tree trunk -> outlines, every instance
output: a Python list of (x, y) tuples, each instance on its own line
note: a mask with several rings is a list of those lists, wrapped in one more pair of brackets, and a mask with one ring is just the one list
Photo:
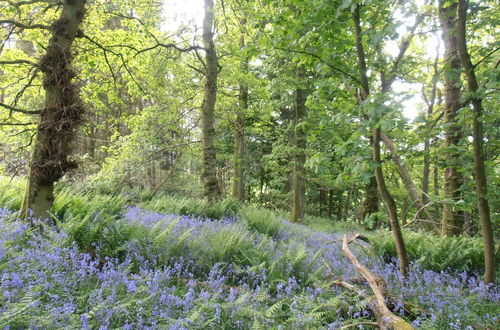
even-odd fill
[(203, 169), (202, 178), (204, 186), (204, 196), (210, 201), (214, 201), (220, 199), (221, 194), (217, 178), (216, 152), (214, 138), (215, 140), (215, 107), (217, 92), (218, 61), (213, 40), (214, 18), (214, 0), (205, 0), (205, 14), (203, 24), (203, 43), (205, 50), (205, 68), (206, 66), (205, 78), (204, 97), (202, 107), (202, 127), (203, 149)]
[(385, 183), (385, 180), (383, 175), (380, 151), (381, 128), (375, 126), (373, 133), (373, 144), (372, 148), (373, 152), (373, 160), (377, 166), (375, 172), (378, 188), (389, 214), (391, 228), (395, 242), (397, 253), (399, 258), (401, 274), (406, 278), (409, 263), (398, 219), (396, 204)]
[[(235, 130), (234, 164), (234, 174), (232, 192), (233, 197), (240, 202), (244, 202), (244, 179), (243, 174), (244, 152), (244, 136), (245, 114), (248, 109), (248, 88), (244, 82), (241, 82), (239, 89), (239, 104), (236, 115)], [(246, 55), (242, 62), (242, 68), (244, 72), (248, 72), (248, 59)], [(242, 35), (240, 39), (240, 49), (243, 50), (245, 46), (244, 36)], [(242, 29), (243, 30), (247, 20), (244, 17), (241, 21)]]
[(462, 211), (457, 208), (454, 204), (462, 199), (461, 187), (463, 183), (463, 176), (459, 169), (463, 163), (460, 158), (459, 143), (462, 136), (462, 132), (457, 120), (457, 113), (461, 106), (460, 75), (460, 64), (458, 56), (458, 45), (456, 35), (457, 23), (456, 25), (457, 3), (455, 2), (449, 3), (443, 0), (440, 0), (439, 13), (439, 17), (441, 24), (445, 49), (445, 53), (444, 57), (445, 65), (444, 71), (445, 77), (444, 87), (445, 91), (445, 110), (444, 114), (445, 126), (445, 147), (446, 149), (445, 158), (447, 165), (444, 177), (444, 192), (449, 201), (444, 203), (442, 226), (442, 235), (458, 235), (462, 233), (463, 224), (464, 220)]
[[(307, 98), (307, 93), (304, 87), (301, 86), (296, 89), (296, 101), (294, 121), (294, 136), (295, 148), (293, 174), (293, 202), (291, 216), (291, 222), (303, 222), (305, 210), (304, 211), (305, 201), (305, 167), (304, 167), (306, 159), (306, 136), (303, 124), (306, 116), (306, 111), (307, 111), (305, 103)], [(299, 84), (306, 80), (305, 69), (302, 67), (298, 69)]]
[[(389, 214), (391, 228), (395, 243), (400, 265), (399, 265), (401, 274), (406, 278), (409, 263), (397, 213), (397, 206), (385, 183), (382, 167), (380, 146), (381, 134), (381, 129), (378, 122), (380, 118), (374, 118), (376, 122), (373, 127), (371, 140), (372, 159), (375, 164), (375, 176), (378, 190), (386, 207)], [(360, 13), (360, 5), (358, 4), (355, 8), (353, 15), (356, 37), (356, 44), (362, 89), (362, 99), (366, 100), (370, 92), (367, 71), (365, 55), (362, 43), (362, 37)], [(382, 81), (381, 92), (386, 93), (390, 90), (391, 86), (395, 79), (395, 70), (399, 62), (394, 62), (392, 70), (388, 75), (384, 72), (382, 75)], [(400, 51), (397, 57), (398, 61), (402, 59), (406, 50), (422, 17), (416, 19), (415, 24), (412, 29), (410, 37), (406, 39), (400, 47)]]
[[(364, 50), (362, 40), (361, 21), (359, 5), (357, 5), (354, 11), (353, 16), (356, 40), (355, 39), (358, 63), (360, 70), (360, 74), (361, 90), (360, 94), (361, 101), (365, 101), (370, 93), (370, 88), (367, 73), (367, 68)], [(377, 191), (377, 183), (374, 173), (365, 187), (365, 195), (363, 205), (362, 220), (374, 213), (378, 212), (379, 208), (379, 197)], [(372, 144), (373, 140), (371, 136), (369, 136), (370, 144)], [(376, 220), (375, 229), (378, 224), (378, 220)]]
[[(440, 192), (439, 183), (439, 168), (435, 159), (435, 162), (433, 170), (433, 180), (434, 196), (439, 196), (439, 190)], [(435, 202), (434, 207), (434, 219), (439, 219), (440, 208), (440, 204)]]
[(318, 186), (319, 194), (319, 206), (320, 216), (324, 217), (328, 217), (329, 215), (329, 199), (330, 201), (328, 190), (321, 186)]
[(81, 33), (79, 29), (85, 14), (86, 0), (65, 0), (63, 6), (60, 17), (52, 26), (52, 35), (44, 55), (40, 60), (39, 66), (43, 74), (43, 87), (45, 91), (45, 101), (44, 108), (40, 116), (36, 139), (33, 144), (33, 152), (29, 171), (28, 182), (22, 208), (24, 212), (31, 208), (34, 217), (49, 218), (49, 211), (53, 203), (53, 194), (54, 184), (69, 170), (76, 167), (76, 163), (69, 159), (76, 129), (81, 122), (84, 109), (79, 96), (78, 87), (72, 81), (76, 74), (71, 67), (73, 56), (71, 48), (75, 39)]
[(487, 196), (487, 178), (484, 163), (483, 144), (482, 109), (482, 99), (479, 95), (478, 90), (478, 85), (475, 71), (468, 52), (466, 40), (466, 22), (467, 2), (464, 0), (459, 0), (459, 15), (457, 31), (458, 51), (460, 59), (466, 75), (469, 90), (471, 94), (473, 111), (473, 143), (477, 202), (484, 244), (485, 268), (484, 283), (492, 283), (495, 279), (495, 259), (493, 231), (490, 216), (490, 211)]
[[(424, 145), (424, 162), (422, 178), (422, 200), (423, 204), (427, 204), (429, 201), (429, 193), (430, 171), (430, 139), (426, 138)], [(434, 74), (432, 81), (432, 86), (430, 98), (429, 97), (428, 101), (425, 93), (425, 88), (423, 88), (422, 93), (427, 104), (427, 120), (431, 120), (430, 119), (434, 111), (434, 108), (437, 91), (437, 79), (434, 78), (439, 74), (438, 69), (439, 53), (438, 53), (433, 64)]]
[(342, 221), (347, 221), (349, 214), (349, 209), (350, 211), (352, 197), (355, 190), (355, 186), (351, 186), (349, 190), (348, 191), (347, 198), (343, 210), (341, 218)]

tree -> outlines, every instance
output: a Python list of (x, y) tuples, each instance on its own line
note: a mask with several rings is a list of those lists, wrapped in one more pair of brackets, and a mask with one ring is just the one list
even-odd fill
[(296, 102), (294, 112), (294, 142), (293, 175), (293, 200), (291, 216), (291, 222), (303, 222), (305, 210), (304, 211), (305, 199), (305, 179), (306, 174), (304, 166), (306, 161), (306, 136), (304, 127), (307, 111), (306, 103), (307, 95), (306, 87), (302, 86), (306, 83), (305, 80), (307, 79), (305, 70), (303, 66), (298, 68), (297, 78), (299, 86), (296, 89), (295, 94)]
[[(236, 112), (235, 128), (234, 141), (235, 139), (234, 150), (234, 172), (233, 179), (232, 196), (239, 201), (243, 202), (245, 198), (245, 185), (243, 171), (244, 166), (245, 136), (245, 117), (248, 110), (248, 85), (244, 82), (240, 82), (239, 86), (238, 105)], [(240, 50), (244, 51), (245, 43), (244, 31), (247, 21), (245, 17), (240, 20), (241, 25)], [(248, 56), (244, 53), (241, 65), (242, 72), (248, 72)]]
[(470, 55), (467, 48), (466, 33), (466, 23), (467, 17), (468, 1), (462, 0), (458, 0), (458, 19), (455, 34), (456, 32), (457, 51), (461, 64), (464, 69), (471, 100), (473, 113), (472, 119), (473, 125), (473, 148), (477, 204), (481, 225), (482, 233), (484, 241), (485, 270), (484, 279), (485, 283), (493, 283), (495, 279), (495, 248), (493, 234), (493, 230), (490, 217), (490, 212), (487, 194), (487, 180), (484, 162), (484, 154), (482, 114), (483, 113), (482, 98), (475, 72), (475, 68), (472, 63)]
[(464, 182), (463, 174), (460, 169), (461, 163), (460, 141), (463, 136), (462, 130), (457, 120), (458, 111), (461, 107), (460, 68), (461, 70), (460, 62), (458, 56), (458, 40), (455, 32), (458, 28), (456, 15), (457, 11), (458, 3), (454, 1), (449, 1), (439, 0), (439, 17), (443, 34), (444, 45), (445, 49), (444, 60), (444, 85), (445, 107), (444, 115), (445, 127), (446, 168), (444, 178), (444, 191), (448, 200), (444, 205), (442, 224), (442, 235), (458, 235), (462, 233), (464, 221), (464, 215), (462, 210), (455, 204), (462, 199), (462, 194), (461, 187)]
[(217, 173), (216, 152), (214, 140), (215, 140), (215, 106), (217, 95), (218, 60), (213, 39), (214, 33), (214, 0), (205, 0), (204, 5), (205, 11), (205, 15), (203, 23), (203, 43), (205, 50), (205, 80), (204, 95), (202, 107), (202, 127), (203, 149), (203, 171), (202, 176), (204, 187), (204, 196), (210, 201), (214, 201), (219, 199), (221, 194), (217, 178)]
[(40, 114), (36, 138), (33, 144), (33, 150), (29, 173), (27, 188), (22, 208), (24, 211), (31, 209), (34, 217), (48, 218), (53, 201), (54, 184), (69, 170), (77, 165), (69, 159), (71, 151), (71, 145), (77, 128), (81, 121), (84, 108), (80, 99), (77, 85), (72, 81), (76, 75), (72, 67), (73, 51), (72, 46), (75, 39), (81, 35), (80, 29), (85, 13), (86, 0), (65, 0), (59, 19), (54, 22), (51, 27), (52, 35), (44, 56), (40, 59), (39, 67), (43, 74), (43, 87), (45, 91), (45, 105)]

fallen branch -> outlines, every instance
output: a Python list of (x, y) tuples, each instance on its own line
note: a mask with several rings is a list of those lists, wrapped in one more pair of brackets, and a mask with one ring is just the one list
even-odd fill
[[(342, 247), (342, 250), (347, 257), (351, 262), (359, 273), (364, 277), (374, 294), (369, 304), (370, 307), (374, 313), (378, 323), (381, 329), (414, 329), (410, 324), (390, 311), (385, 302), (386, 290), (387, 285), (384, 279), (361, 264), (354, 254), (349, 249), (350, 240), (344, 235)], [(365, 299), (368, 295), (357, 287), (346, 282), (340, 281), (333, 281), (332, 284), (340, 286), (353, 291)]]

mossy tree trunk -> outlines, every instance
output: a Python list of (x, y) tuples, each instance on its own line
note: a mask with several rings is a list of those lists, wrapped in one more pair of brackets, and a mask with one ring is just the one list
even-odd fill
[(22, 208), (23, 213), (30, 209), (34, 217), (49, 218), (49, 211), (53, 203), (53, 196), (54, 184), (69, 170), (77, 166), (69, 159), (76, 129), (80, 123), (84, 110), (76, 84), (72, 82), (75, 75), (71, 65), (73, 57), (72, 50), (73, 41), (80, 35), (80, 26), (84, 17), (86, 0), (64, 0), (60, 17), (53, 24), (51, 28), (52, 35), (45, 54), (40, 60), (39, 66), (43, 74), (43, 87), (45, 91), (45, 101), (44, 108), (40, 116), (36, 137), (33, 143), (33, 151), (30, 166), (27, 187)]
[(458, 3), (440, 0), (439, 7), (439, 17), (441, 24), (445, 49), (444, 60), (444, 83), (445, 105), (444, 116), (445, 126), (445, 147), (446, 149), (445, 158), (447, 165), (444, 176), (444, 192), (448, 201), (444, 203), (442, 225), (442, 235), (459, 235), (463, 232), (464, 217), (463, 213), (459, 208), (455, 207), (455, 203), (462, 199), (462, 194), (461, 187), (464, 182), (463, 176), (460, 170), (462, 161), (460, 155), (461, 153), (459, 144), (463, 134), (460, 126), (457, 121), (458, 111), (461, 105), (460, 71), (461, 67), (458, 55), (458, 47), (456, 34), (457, 26), (457, 9)]
[(214, 33), (214, 0), (205, 0), (205, 14), (203, 24), (203, 43), (205, 50), (205, 68), (206, 66), (205, 78), (204, 97), (202, 107), (202, 128), (203, 150), (203, 170), (202, 177), (204, 188), (204, 196), (210, 201), (214, 201), (220, 199), (221, 193), (218, 183), (217, 176), (216, 150), (215, 147), (215, 107), (217, 92), (218, 60), (213, 39)]
[[(293, 167), (293, 202), (291, 216), (291, 222), (303, 222), (305, 211), (305, 172), (306, 150), (306, 135), (304, 126), (307, 110), (306, 106), (307, 92), (304, 86), (299, 86), (296, 90), (296, 101), (294, 121), (294, 143), (295, 145)], [(303, 84), (306, 78), (305, 68), (299, 67), (297, 76), (300, 84)]]

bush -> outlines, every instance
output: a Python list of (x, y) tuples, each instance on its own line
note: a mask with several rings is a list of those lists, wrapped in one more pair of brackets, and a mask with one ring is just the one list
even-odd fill
[(3, 176), (0, 176), (0, 206), (3, 206), (11, 210), (20, 210), (22, 202), (23, 194), (25, 187), (25, 181), (17, 178), (11, 178)]
[(245, 206), (241, 208), (238, 216), (240, 220), (245, 221), (249, 228), (257, 232), (262, 234), (267, 235), (274, 237), (278, 237), (282, 230), (282, 222), (276, 217), (275, 213), (269, 210), (261, 208), (257, 208), (252, 206)]
[(233, 199), (225, 199), (211, 203), (204, 199), (192, 198), (182, 198), (171, 196), (160, 196), (150, 200), (144, 201), (138, 205), (145, 209), (156, 212), (182, 215), (186, 215), (209, 218), (210, 219), (221, 219), (227, 217), (236, 215), (239, 209), (238, 203)]
[[(414, 261), (425, 269), (440, 271), (451, 269), (459, 272), (464, 271), (470, 272), (475, 271), (482, 271), (484, 268), (483, 244), (481, 238), (468, 238), (463, 236), (449, 237), (451, 236), (441, 237), (433, 234), (421, 232), (413, 232), (405, 231), (403, 235), (408, 255), (411, 261)], [(373, 234), (366, 234), (370, 239), (374, 253), (383, 257), (387, 261), (397, 256), (394, 240), (388, 231), (380, 231)]]

